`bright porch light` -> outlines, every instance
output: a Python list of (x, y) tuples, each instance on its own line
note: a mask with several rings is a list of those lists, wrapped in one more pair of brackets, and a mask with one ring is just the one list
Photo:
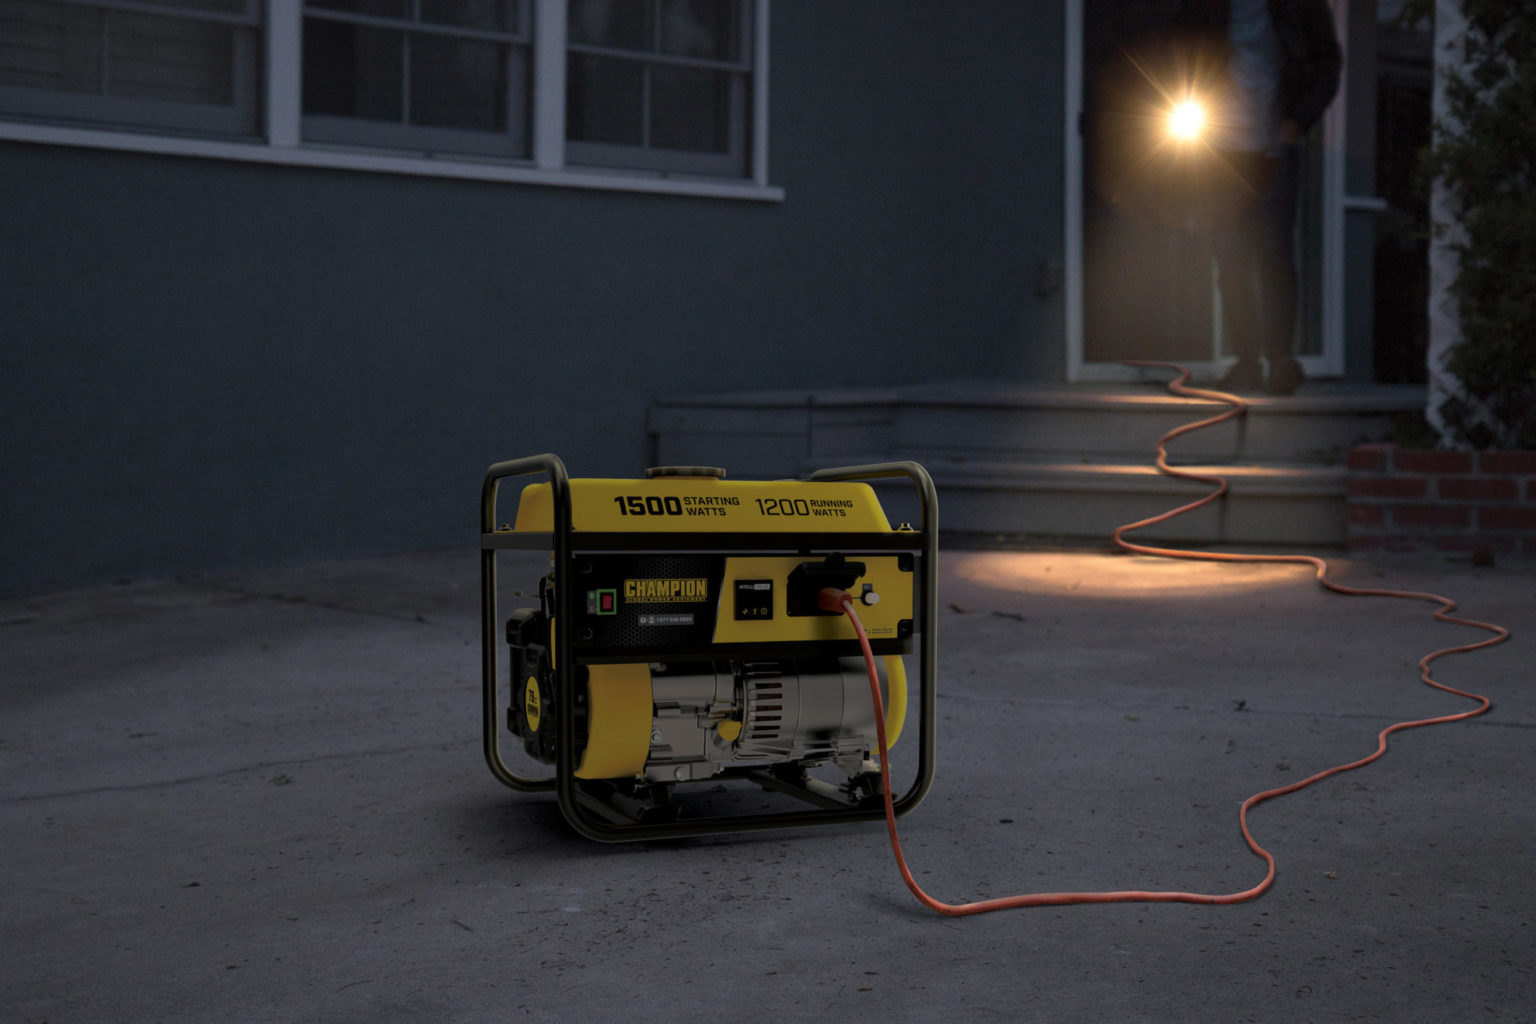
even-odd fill
[(1174, 106), (1169, 115), (1168, 128), (1171, 135), (1181, 141), (1190, 142), (1198, 140), (1204, 132), (1207, 118), (1203, 105), (1197, 101), (1192, 99), (1183, 101)]

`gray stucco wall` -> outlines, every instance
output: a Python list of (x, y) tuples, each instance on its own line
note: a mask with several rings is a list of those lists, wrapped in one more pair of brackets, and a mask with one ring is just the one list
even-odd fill
[(788, 192), (783, 204), (674, 198), (251, 165), (14, 143), (0, 144), (0, 491), (0, 593), (23, 593), (115, 579), (473, 542), (479, 477), (490, 461), (551, 449), (578, 475), (635, 475), (646, 463), (645, 406), (655, 394), (758, 387), (882, 384), (967, 375), (1059, 379), (1063, 347), (1061, 293), (1035, 294), (1038, 262), (1062, 257), (1061, 11), (1003, 1), (970, 5), (776, 0), (772, 13), (771, 180)]

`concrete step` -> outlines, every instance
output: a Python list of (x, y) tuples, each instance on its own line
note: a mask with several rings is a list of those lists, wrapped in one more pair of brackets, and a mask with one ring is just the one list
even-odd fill
[[(1161, 475), (1152, 464), (988, 462), (955, 463), (932, 457), (925, 462), (939, 492), (941, 532), (1031, 538), (1049, 541), (1106, 541), (1118, 526), (1153, 517), (1207, 495), (1214, 487)], [(1315, 544), (1337, 546), (1345, 542), (1346, 471), (1342, 466), (1222, 464), (1180, 466), (1191, 471), (1226, 477), (1229, 493), (1217, 502), (1164, 523), (1137, 531), (1134, 539), (1269, 545)]]
[[(1228, 405), (1143, 390), (1042, 390), (959, 389), (947, 396), (931, 388), (920, 399), (898, 403), (891, 442), (896, 449), (949, 452), (970, 457), (1031, 461), (1071, 459), (1108, 460), (1149, 455), (1162, 435), (1186, 423), (1222, 413)], [(1393, 414), (1422, 406), (1422, 393), (1389, 389), (1371, 392), (1325, 391), (1283, 398), (1250, 397), (1245, 415), (1178, 439), (1169, 447), (1172, 454), (1211, 461), (1342, 462), (1344, 453), (1353, 445), (1386, 436)]]
[[(918, 387), (760, 392), (677, 397), (653, 403), (649, 422), (657, 464), (719, 464), (738, 477), (794, 477), (830, 465), (911, 459), (926, 465), (939, 490), (944, 533), (1102, 541), (1119, 525), (1155, 515), (1206, 494), (1201, 486), (1164, 477), (1154, 469), (1155, 443), (1166, 431), (1222, 411), (1224, 404), (1171, 396), (1150, 381), (1147, 385), (1012, 387), (977, 381), (947, 382)], [(1296, 396), (1251, 398), (1244, 416), (1173, 441), (1169, 455), (1174, 464), (1199, 464), (1230, 479), (1231, 491), (1221, 502), (1137, 534), (1149, 539), (1244, 544), (1340, 545), (1345, 541), (1345, 453), (1352, 445), (1388, 438), (1393, 415), (1423, 408), (1423, 388), (1310, 382)], [(899, 488), (884, 489), (897, 521), (915, 518)]]
[(719, 465), (736, 477), (784, 478), (798, 475), (802, 459), (826, 460), (821, 464), (844, 461), (854, 453), (892, 450), (894, 424), (900, 397), (897, 389), (861, 389), (857, 390), (767, 391), (669, 397), (652, 402), (647, 421), (656, 465)]

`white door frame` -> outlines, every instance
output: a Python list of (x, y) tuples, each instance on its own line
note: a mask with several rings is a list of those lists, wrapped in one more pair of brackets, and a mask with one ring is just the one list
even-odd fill
[[(1083, 137), (1080, 129), (1083, 115), (1084, 34), (1083, 21), (1085, 0), (1065, 0), (1064, 158), (1064, 234), (1066, 325), (1066, 373), (1068, 382), (1133, 379), (1138, 371), (1116, 363), (1084, 361)], [(1322, 353), (1299, 359), (1309, 377), (1338, 377), (1344, 372), (1345, 254), (1345, 209), (1368, 201), (1345, 196), (1344, 135), (1345, 131), (1346, 81), (1341, 75), (1339, 93), (1324, 115), (1322, 136), (1323, 154), (1321, 305)], [(1341, 45), (1347, 54), (1348, 0), (1330, 0)], [(1225, 363), (1214, 359), (1188, 365), (1196, 374), (1215, 375)]]

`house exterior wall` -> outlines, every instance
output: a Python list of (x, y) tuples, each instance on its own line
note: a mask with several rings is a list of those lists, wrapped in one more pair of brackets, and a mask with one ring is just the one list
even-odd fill
[(0, 471), (0, 594), (26, 593), (108, 580), (468, 543), (475, 537), (479, 476), (491, 461), (547, 450), (562, 454), (575, 475), (634, 475), (646, 465), (646, 402), (660, 394), (746, 388), (881, 384), (966, 376), (1060, 380), (1064, 346), (1061, 290), (1037, 291), (1039, 267), (1062, 256), (1062, 41), (1059, 9), (996, 2), (967, 5), (779, 0), (771, 8), (770, 181), (786, 190), (781, 204), (591, 191), (252, 164), (20, 143), (0, 143)]

